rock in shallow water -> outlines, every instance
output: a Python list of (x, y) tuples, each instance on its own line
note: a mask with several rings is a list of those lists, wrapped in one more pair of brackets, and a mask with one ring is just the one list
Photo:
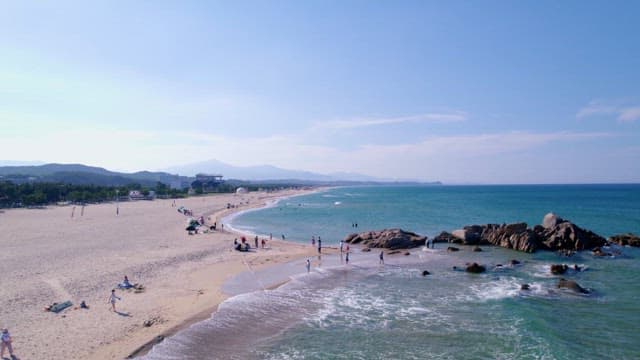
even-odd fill
[(425, 245), (427, 238), (426, 236), (421, 236), (414, 233), (405, 231), (401, 229), (386, 229), (379, 231), (370, 231), (357, 234), (351, 234), (344, 238), (345, 242), (353, 244), (361, 244), (371, 248), (403, 249), (413, 248)]
[(640, 237), (632, 233), (626, 233), (628, 234), (623, 234), (611, 236), (608, 240), (613, 243), (623, 246), (640, 247)]
[(564, 288), (568, 289), (577, 293), (587, 294), (591, 293), (588, 290), (582, 287), (576, 282), (572, 280), (567, 280), (563, 278), (560, 278), (556, 288)]
[(466, 267), (465, 271), (467, 272), (474, 273), (481, 273), (487, 270), (486, 269), (485, 267), (474, 262)]

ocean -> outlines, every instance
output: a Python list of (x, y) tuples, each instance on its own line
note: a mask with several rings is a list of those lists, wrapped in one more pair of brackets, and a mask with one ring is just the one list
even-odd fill
[[(353, 249), (349, 264), (339, 255), (312, 257), (312, 271), (307, 275), (303, 259), (259, 274), (243, 274), (225, 285), (225, 291), (235, 295), (223, 303), (210, 319), (191, 326), (153, 348), (144, 359), (640, 359), (640, 303), (636, 300), (640, 295), (640, 249), (624, 247), (609, 249), (618, 253), (614, 258), (595, 258), (587, 251), (568, 258), (544, 251), (530, 254), (494, 247), (483, 247), (479, 253), (461, 245), (458, 253), (447, 253), (445, 244), (436, 244), (436, 249), (411, 249), (409, 257), (402, 254), (386, 256), (384, 265), (379, 264), (378, 252), (366, 253)], [(311, 236), (321, 237), (325, 246), (334, 246), (349, 233), (397, 227), (431, 237), (471, 224), (526, 222), (531, 226), (539, 224), (546, 213), (551, 212), (604, 236), (628, 232), (640, 233), (640, 185), (516, 185), (510, 186), (410, 186), (342, 187), (282, 200), (263, 209), (241, 213), (228, 221), (233, 228), (263, 236), (284, 237), (288, 240), (310, 244)], [(555, 263), (577, 264), (583, 271), (571, 271), (563, 276), (591, 290), (590, 295), (580, 295), (555, 288), (559, 277), (549, 273), (549, 266)], [(486, 266), (488, 271), (482, 274), (469, 274), (452, 268), (476, 261)], [(263, 284), (289, 280), (286, 284), (271, 290), (263, 290)], [(520, 290), (522, 284), (530, 284), (531, 291)], [(511, 259), (520, 261), (520, 265), (509, 265)]]

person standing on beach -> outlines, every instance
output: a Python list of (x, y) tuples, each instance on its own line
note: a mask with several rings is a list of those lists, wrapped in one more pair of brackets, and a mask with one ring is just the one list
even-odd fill
[(340, 251), (342, 254), (343, 250), (344, 240), (341, 239), (340, 242)]
[(348, 253), (347, 251), (345, 260), (347, 265), (348, 265), (349, 261), (349, 251)]
[(258, 236), (256, 235), (254, 239), (255, 241), (255, 248), (257, 249), (259, 247), (258, 240)]
[(5, 329), (2, 329), (2, 333), (0, 336), (1, 345), (0, 346), (1, 347), (0, 352), (0, 358), (4, 359), (5, 348), (6, 349), (7, 349), (11, 358), (15, 360), (15, 357), (13, 353), (12, 344), (12, 339), (10, 333), (9, 333), (7, 328), (3, 328)]
[(116, 300), (121, 300), (119, 301), (123, 300), (115, 294), (115, 289), (112, 289), (111, 295), (110, 296), (108, 302), (110, 302), (112, 306), (112, 311), (115, 312), (116, 312), (116, 305), (115, 307)]
[(310, 271), (311, 263), (310, 265), (310, 261), (308, 258), (306, 261), (306, 265), (307, 273), (311, 272)]
[(311, 242), (312, 246), (315, 246), (315, 236), (312, 236)]
[(379, 260), (380, 264), (384, 265), (384, 253), (385, 252), (381, 251), (379, 256)]
[(321, 240), (319, 236), (318, 239), (318, 252), (320, 255), (321, 251), (321, 246), (322, 248), (321, 244)]

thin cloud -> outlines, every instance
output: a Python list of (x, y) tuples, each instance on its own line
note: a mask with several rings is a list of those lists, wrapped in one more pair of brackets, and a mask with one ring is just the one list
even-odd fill
[(580, 118), (603, 115), (614, 115), (619, 122), (633, 122), (640, 119), (640, 105), (632, 105), (619, 103), (596, 101), (592, 101), (586, 106), (579, 110), (575, 117)]
[(458, 122), (467, 120), (467, 113), (460, 111), (453, 111), (455, 112), (429, 113), (397, 117), (369, 117), (344, 120), (336, 120), (324, 122), (316, 124), (315, 128), (334, 129), (350, 129), (377, 126), (393, 125), (405, 123), (428, 122), (436, 122), (441, 123)]

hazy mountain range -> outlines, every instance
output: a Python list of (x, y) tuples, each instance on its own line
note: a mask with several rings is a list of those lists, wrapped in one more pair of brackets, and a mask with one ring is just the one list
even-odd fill
[[(129, 173), (111, 171), (100, 167), (89, 166), (81, 164), (56, 164), (0, 166), (0, 181), (5, 180), (16, 182), (58, 182), (76, 184), (90, 184), (108, 186), (116, 186), (137, 183), (144, 185), (152, 186), (159, 182), (178, 187), (192, 182), (196, 173), (219, 174), (228, 180), (232, 179), (245, 181), (258, 182), (262, 181), (313, 184), (321, 185), (326, 184), (338, 185), (343, 184), (358, 184), (398, 182), (391, 179), (381, 179), (354, 173), (343, 173), (321, 174), (305, 171), (284, 169), (268, 165), (240, 167), (213, 160), (207, 161), (177, 166), (154, 172), (144, 171)], [(19, 162), (0, 161), (0, 164), (13, 163)], [(419, 183), (405, 180), (403, 183)]]
[(305, 171), (285, 169), (269, 165), (249, 166), (235, 166), (213, 159), (206, 161), (182, 165), (163, 169), (163, 171), (189, 176), (194, 176), (198, 173), (207, 173), (222, 174), (226, 179), (257, 180), (277, 180), (290, 179), (312, 181), (347, 181), (368, 182), (372, 181), (377, 182), (392, 181), (354, 173), (341, 173), (321, 174)]

